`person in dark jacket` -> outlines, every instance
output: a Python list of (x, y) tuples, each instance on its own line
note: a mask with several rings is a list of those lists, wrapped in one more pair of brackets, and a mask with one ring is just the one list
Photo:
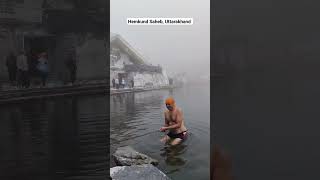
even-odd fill
[(76, 80), (76, 74), (77, 68), (76, 59), (74, 55), (70, 55), (66, 61), (65, 63), (70, 75), (70, 80), (73, 85)]
[(46, 83), (49, 71), (48, 62), (48, 57), (46, 52), (44, 52), (40, 54), (39, 57), (38, 61), (37, 68), (40, 74), (42, 81), (42, 87), (45, 87), (46, 85)]
[(10, 52), (8, 56), (6, 58), (6, 65), (8, 70), (9, 80), (12, 85), (14, 85), (16, 80), (17, 70), (17, 61), (16, 57), (13, 52)]
[(28, 88), (30, 86), (29, 73), (29, 66), (27, 61), (27, 57), (24, 51), (25, 50), (21, 50), (19, 56), (17, 57), (17, 61), (18, 79), (18, 85), (19, 87)]
[(113, 77), (112, 82), (112, 86), (114, 89), (116, 85), (115, 80)]

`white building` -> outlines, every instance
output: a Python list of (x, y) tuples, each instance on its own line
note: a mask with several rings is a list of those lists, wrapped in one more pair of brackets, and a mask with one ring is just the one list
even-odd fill
[(134, 81), (134, 87), (145, 87), (149, 86), (156, 87), (167, 86), (169, 83), (168, 77), (165, 71), (159, 66), (155, 66), (149, 65), (139, 53), (124, 40), (121, 36), (117, 34), (111, 33), (110, 38), (110, 83), (112, 86), (112, 79), (119, 79), (120, 81), (125, 78), (125, 82), (129, 82), (129, 87), (132, 86), (130, 82)]

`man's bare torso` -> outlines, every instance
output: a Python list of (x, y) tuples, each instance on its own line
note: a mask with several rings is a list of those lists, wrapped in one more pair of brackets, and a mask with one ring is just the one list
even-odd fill
[(167, 125), (170, 126), (176, 124), (177, 124), (177, 120), (178, 116), (181, 116), (182, 122), (180, 127), (179, 128), (168, 130), (171, 132), (175, 134), (177, 134), (183, 132), (187, 130), (184, 124), (184, 120), (183, 115), (181, 109), (177, 108), (173, 111), (168, 111), (170, 110), (165, 111), (165, 120)]

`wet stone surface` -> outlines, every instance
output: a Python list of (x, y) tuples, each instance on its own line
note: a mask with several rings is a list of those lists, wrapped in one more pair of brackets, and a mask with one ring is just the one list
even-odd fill
[(162, 172), (154, 166), (150, 164), (144, 164), (146, 165), (142, 165), (122, 166), (117, 166), (110, 169), (110, 175), (113, 180), (129, 180), (127, 179), (134, 180), (170, 180), (170, 178), (168, 177)]
[(116, 151), (112, 156), (117, 166), (123, 166), (140, 165), (147, 164), (158, 165), (158, 161), (144, 154), (138, 152), (131, 147), (130, 146), (127, 146), (123, 147), (119, 147)]

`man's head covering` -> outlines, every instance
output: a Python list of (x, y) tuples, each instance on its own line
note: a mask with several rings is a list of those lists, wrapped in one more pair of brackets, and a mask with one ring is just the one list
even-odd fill
[(168, 97), (165, 101), (165, 104), (168, 105), (174, 106), (175, 105), (175, 101), (172, 97)]

